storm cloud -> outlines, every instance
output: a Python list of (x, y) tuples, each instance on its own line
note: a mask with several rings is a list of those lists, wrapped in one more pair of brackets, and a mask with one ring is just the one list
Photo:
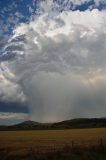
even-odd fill
[[(91, 10), (87, 10), (83, 12), (77, 11), (72, 11), (54, 12), (49, 9), (52, 4), (47, 4), (45, 13), (32, 19), (30, 19), (29, 23), (23, 23), (19, 25), (14, 29), (13, 34), (9, 39), (4, 48), (5, 58), (8, 54), (9, 57), (4, 59), (1, 57), (0, 87), (0, 99), (3, 101), (17, 101), (21, 103), (27, 103), (29, 110), (29, 118), (36, 121), (45, 122), (56, 121), (78, 117), (102, 117), (106, 115), (106, 46), (106, 11), (104, 10), (100, 11), (96, 9)], [(101, 1), (95, 1), (99, 3)]]

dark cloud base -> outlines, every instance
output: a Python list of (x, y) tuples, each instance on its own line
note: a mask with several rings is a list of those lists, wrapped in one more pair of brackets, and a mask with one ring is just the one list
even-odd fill
[(0, 112), (8, 112), (21, 113), (28, 113), (29, 112), (28, 108), (24, 103), (23, 105), (19, 103), (13, 102), (15, 103), (11, 102), (8, 103), (4, 102), (0, 102)]

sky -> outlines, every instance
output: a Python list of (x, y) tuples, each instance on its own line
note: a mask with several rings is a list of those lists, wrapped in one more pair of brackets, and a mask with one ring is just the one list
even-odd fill
[(40, 122), (54, 122), (67, 119), (89, 117), (87, 118), (96, 117), (106, 117), (106, 0), (5, 0), (1, 0), (0, 3), (0, 124), (4, 124), (8, 125), (20, 122), (28, 119)]

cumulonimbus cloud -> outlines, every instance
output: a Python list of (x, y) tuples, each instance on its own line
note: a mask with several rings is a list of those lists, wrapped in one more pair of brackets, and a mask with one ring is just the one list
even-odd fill
[[(12, 56), (8, 59), (2, 60), (2, 64), (7, 67), (10, 73), (15, 76), (15, 80), (9, 78), (4, 75), (5, 80), (3, 83), (8, 79), (13, 85), (18, 86), (15, 90), (16, 92), (20, 87), (21, 98), (27, 101), (29, 108), (30, 112), (29, 114), (30, 118), (39, 121), (55, 121), (75, 117), (81, 117), (104, 116), (106, 113), (105, 105), (106, 105), (105, 95), (106, 91), (106, 75), (105, 77), (106, 69), (106, 63), (105, 65), (106, 53), (106, 11), (99, 11), (96, 9), (91, 11), (88, 10), (84, 12), (76, 11), (66, 11), (59, 13), (54, 14), (50, 11), (38, 17), (35, 16), (35, 19), (26, 24), (26, 23), (21, 24), (14, 29), (13, 35), (9, 40), (4, 49), (6, 54), (10, 54), (10, 50)], [(9, 87), (4, 86), (5, 91)], [(2, 70), (2, 75), (4, 72)], [(12, 93), (10, 89), (10, 94)]]

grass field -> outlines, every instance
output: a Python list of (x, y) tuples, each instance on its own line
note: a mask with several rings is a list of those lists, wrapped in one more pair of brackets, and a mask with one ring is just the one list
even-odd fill
[(106, 128), (97, 128), (95, 129), (82, 129), (62, 130), (58, 130), (28, 131), (1, 131), (0, 134), (0, 160), (7, 159), (12, 159), (10, 160), (19, 159), (38, 159), (42, 155), (52, 155), (51, 159), (56, 153), (56, 155), (60, 155), (61, 159), (62, 159), (61, 155), (60, 154), (64, 152), (65, 156), (65, 160), (66, 159), (70, 158), (65, 155), (67, 155), (71, 152), (74, 153), (71, 151), (76, 151), (78, 152), (70, 155), (74, 157), (70, 159), (75, 159), (75, 156), (78, 156), (77, 159), (79, 158), (80, 159), (81, 154), (77, 155), (76, 154), (84, 152), (84, 156), (87, 160), (86, 155), (89, 157), (89, 152), (91, 154), (97, 155), (96, 160), (100, 155), (100, 159), (102, 155), (103, 156), (101, 160), (105, 160), (106, 158), (106, 152), (103, 152), (102, 154), (98, 152), (99, 156), (97, 154), (90, 152), (96, 149), (95, 148), (100, 150), (101, 151), (105, 151), (106, 145)]

